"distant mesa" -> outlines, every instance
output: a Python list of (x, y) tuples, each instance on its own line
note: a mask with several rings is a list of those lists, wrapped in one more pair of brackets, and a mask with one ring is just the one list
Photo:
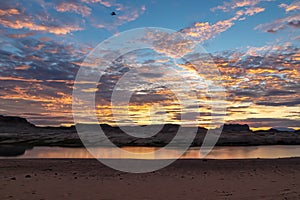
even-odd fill
[[(21, 117), (13, 116), (6, 116), (0, 115), (0, 125), (2, 128), (7, 127), (17, 127), (32, 127), (32, 128), (36, 127), (35, 125), (31, 123), (26, 119)], [(249, 125), (245, 124), (224, 124), (223, 127), (223, 132), (252, 132), (250, 129)], [(165, 124), (163, 128), (163, 132), (168, 132), (177, 131), (180, 126), (181, 125), (175, 124)], [(285, 127), (274, 127), (270, 129), (269, 130), (269, 131), (274, 132), (278, 131), (287, 132), (295, 132), (295, 130), (291, 128)], [(107, 124), (100, 124), (102, 129), (106, 130), (110, 130), (110, 131), (118, 129), (118, 127), (114, 127)], [(74, 125), (70, 127), (57, 127), (55, 128), (64, 129), (74, 129), (75, 127)], [(88, 126), (98, 126), (98, 124), (79, 124), (77, 125)], [(202, 127), (197, 127), (202, 131), (207, 131), (207, 129)], [(48, 128), (54, 128), (52, 127), (45, 127)]]
[(251, 131), (248, 125), (246, 124), (225, 124), (223, 127), (223, 132), (239, 132), (244, 131), (242, 132), (247, 132)]
[(34, 125), (29, 122), (24, 118), (15, 116), (6, 116), (0, 115), (0, 124), (1, 128), (3, 126), (26, 126), (35, 127), (35, 125)]
[(292, 128), (284, 127), (274, 127), (270, 129), (270, 131), (274, 131), (285, 132), (294, 132), (296, 131)]
[(26, 150), (31, 149), (32, 149), (32, 147), (24, 146), (8, 145), (4, 145), (0, 146), (0, 157), (12, 157), (19, 156), (24, 154)]
[[(24, 150), (23, 148), (29, 146), (49, 146), (72, 147), (83, 147), (82, 141), (78, 134), (76, 129), (80, 129), (88, 137), (94, 132), (89, 132), (89, 130), (98, 130), (94, 127), (100, 124), (77, 124), (76, 126), (66, 127), (41, 127), (33, 125), (25, 119), (20, 117), (0, 116), (0, 156), (3, 155), (9, 156), (10, 151), (12, 155), (21, 154)], [(300, 145), (300, 130), (296, 130), (289, 128), (281, 127), (277, 127), (267, 130), (260, 130), (252, 131), (247, 124), (224, 124), (222, 133), (218, 139), (217, 146), (243, 146), (266, 145)], [(113, 143), (117, 146), (140, 146), (163, 147), (168, 144), (169, 144), (176, 135), (180, 128), (183, 132), (191, 127), (185, 127), (175, 124), (164, 124), (161, 130), (155, 135), (148, 138), (138, 138), (125, 133), (122, 128), (124, 127), (111, 126), (107, 124), (101, 124), (100, 125), (105, 135), (101, 136), (100, 140), (105, 142), (107, 137)], [(198, 129), (197, 133), (191, 146), (201, 146), (207, 133), (207, 129), (201, 127), (197, 127)], [(88, 146), (93, 146), (98, 145), (96, 139), (96, 143), (92, 141), (88, 140)], [(149, 129), (157, 127), (161, 125), (150, 125)], [(135, 130), (134, 125), (128, 129)], [(21, 146), (22, 148), (14, 148), (14, 146)], [(187, 137), (191, 137), (191, 135), (187, 135)]]

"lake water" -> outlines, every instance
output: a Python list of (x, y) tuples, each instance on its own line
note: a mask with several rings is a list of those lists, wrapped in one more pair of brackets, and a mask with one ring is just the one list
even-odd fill
[[(211, 159), (238, 159), (261, 158), (277, 158), (296, 157), (300, 157), (300, 145), (286, 146), (288, 145), (278, 145), (274, 146), (256, 146), (234, 147), (215, 147), (206, 158)], [(72, 148), (50, 147), (36, 147), (30, 150), (26, 150), (24, 154), (16, 157), (9, 157), (12, 158), (93, 158), (89, 152), (84, 148)], [(148, 159), (156, 159), (155, 153), (154, 151), (160, 148), (150, 147), (124, 147), (123, 149), (127, 151), (135, 152), (136, 153), (133, 157), (129, 157), (121, 153), (117, 154), (114, 148), (106, 148), (100, 147), (102, 148), (95, 148), (97, 153), (97, 157), (102, 158), (117, 158)], [(199, 148), (191, 148), (180, 158), (185, 159), (198, 159), (202, 157), (200, 153)], [(172, 159), (176, 153), (177, 149), (171, 149), (166, 152), (163, 156), (164, 159)], [(145, 156), (144, 152), (145, 153), (150, 153), (148, 152), (153, 152)]]

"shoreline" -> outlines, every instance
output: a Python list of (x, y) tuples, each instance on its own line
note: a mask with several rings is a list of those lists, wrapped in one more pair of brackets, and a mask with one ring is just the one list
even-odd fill
[(1, 199), (101, 199), (125, 199), (206, 199), (300, 199), (300, 158), (281, 158), (279, 159), (239, 159), (225, 160), (203, 159), (184, 159), (178, 160), (167, 167), (154, 172), (139, 174), (132, 174), (118, 171), (111, 169), (94, 159), (0, 159), (0, 168), (2, 173), (0, 175), (0, 195)]
[[(232, 158), (224, 159), (204, 158), (180, 158), (173, 162), (182, 161), (196, 162), (200, 161), (205, 162), (210, 161), (214, 161), (237, 162), (237, 161), (248, 162), (257, 160), (264, 161), (286, 160), (299, 160), (300, 163), (300, 156), (298, 157), (292, 157), (272, 158)], [(27, 162), (28, 161), (43, 161), (41, 162), (50, 161), (61, 161), (65, 162), (66, 161), (70, 161), (71, 163), (74, 161), (88, 161), (86, 162), (96, 161), (101, 163), (101, 162), (97, 160), (100, 158), (21, 158), (11, 157), (3, 158), (5, 157), (0, 157), (0, 163), (2, 162), (6, 162), (7, 160), (15, 162), (19, 161), (19, 160)], [(154, 161), (167, 160), (175, 160), (173, 159), (149, 159), (129, 158), (101, 158), (101, 160), (121, 160), (125, 161), (136, 160), (140, 160), (150, 162)]]

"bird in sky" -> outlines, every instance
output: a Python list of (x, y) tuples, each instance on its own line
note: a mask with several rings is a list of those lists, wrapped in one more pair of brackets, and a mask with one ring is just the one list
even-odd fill
[(113, 16), (117, 14), (115, 12), (111, 12), (112, 17)]

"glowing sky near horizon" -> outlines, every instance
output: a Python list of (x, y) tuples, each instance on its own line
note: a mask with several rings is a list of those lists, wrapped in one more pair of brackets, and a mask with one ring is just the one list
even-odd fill
[[(271, 0), (183, 1), (157, 1), (73, 0), (12, 0), (1, 2), (0, 8), (0, 114), (21, 116), (38, 125), (50, 125), (73, 124), (72, 113), (72, 92), (75, 76), (85, 56), (100, 42), (123, 31), (141, 27), (160, 27), (172, 29), (183, 33), (197, 41), (210, 53), (221, 74), (221, 79), (227, 92), (227, 114), (224, 119), (229, 123), (246, 123), (253, 127), (270, 127), (279, 126), (300, 128), (300, 2), (293, 0), (282, 1)], [(115, 62), (115, 72), (106, 75), (97, 89), (86, 90), (87, 93), (96, 91), (102, 98), (98, 97), (97, 110), (100, 123), (113, 123), (109, 98), (109, 92), (121, 75), (120, 70), (126, 68), (127, 63), (145, 64), (143, 76), (153, 80), (163, 77), (175, 84), (185, 84), (169, 76), (171, 71), (163, 70), (155, 75), (146, 70), (152, 66), (173, 66), (172, 62), (165, 57), (146, 51), (139, 51), (123, 57), (122, 64)], [(148, 90), (135, 94), (130, 105), (130, 115), (139, 124), (149, 124), (149, 110), (153, 103), (160, 103), (168, 113), (154, 110), (160, 117), (164, 116), (168, 123), (178, 123), (180, 115), (193, 115), (198, 111), (204, 127), (209, 125), (209, 108), (196, 108), (192, 104), (187, 113), (180, 113), (175, 96), (171, 91), (160, 88)], [(117, 12), (116, 16), (109, 15), (112, 11)], [(186, 68), (188, 63), (182, 63)], [(159, 122), (159, 117), (155, 120)]]

